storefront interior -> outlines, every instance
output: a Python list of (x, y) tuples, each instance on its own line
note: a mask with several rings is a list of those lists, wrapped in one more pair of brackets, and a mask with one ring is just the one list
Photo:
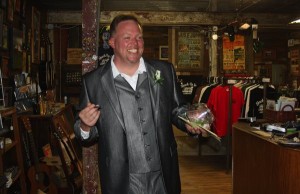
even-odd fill
[[(143, 35), (145, 47), (143, 55), (145, 59), (163, 60), (174, 65), (178, 82), (186, 99), (189, 104), (205, 103), (217, 119), (225, 119), (227, 124), (212, 123), (211, 129), (221, 140), (211, 137), (193, 137), (173, 127), (179, 156), (182, 187), (182, 194), (256, 194), (277, 193), (294, 194), (298, 192), (298, 186), (300, 170), (296, 163), (300, 157), (300, 120), (300, 91), (300, 4), (298, 0), (188, 0), (98, 0), (2, 0), (0, 6), (0, 68), (1, 72), (0, 121), (0, 193), (7, 194), (13, 193), (26, 194), (37, 188), (33, 180), (32, 167), (46, 168), (45, 175), (57, 177), (54, 181), (49, 179), (44, 182), (48, 194), (63, 193), (80, 193), (91, 177), (98, 181), (91, 187), (99, 189), (99, 178), (93, 169), (97, 168), (95, 151), (97, 146), (83, 149), (74, 136), (73, 130), (82, 82), (82, 75), (106, 63), (113, 53), (107, 42), (109, 35), (108, 27), (113, 17), (121, 13), (135, 14), (143, 26)], [(213, 100), (212, 91), (219, 86), (226, 88), (227, 94), (215, 92)], [(94, 173), (88, 179), (86, 173)], [(7, 173), (14, 178), (7, 179)], [(93, 167), (87, 171), (88, 164)], [(221, 108), (220, 103), (227, 106)]]

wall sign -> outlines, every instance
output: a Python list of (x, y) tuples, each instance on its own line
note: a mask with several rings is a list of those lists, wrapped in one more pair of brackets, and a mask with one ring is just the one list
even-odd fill
[(223, 70), (245, 70), (245, 51), (244, 40), (244, 36), (240, 35), (235, 35), (235, 39), (234, 41), (230, 41), (228, 37), (226, 36), (223, 37)]
[(204, 52), (203, 35), (200, 34), (200, 32), (183, 31), (179, 31), (178, 34), (178, 43), (177, 68), (201, 68), (203, 65), (203, 56)]

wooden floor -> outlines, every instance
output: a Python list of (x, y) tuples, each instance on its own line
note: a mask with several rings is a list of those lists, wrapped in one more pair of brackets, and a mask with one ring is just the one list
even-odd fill
[(181, 178), (182, 194), (232, 194), (232, 174), (230, 169), (226, 171), (226, 161), (224, 156), (179, 156)]

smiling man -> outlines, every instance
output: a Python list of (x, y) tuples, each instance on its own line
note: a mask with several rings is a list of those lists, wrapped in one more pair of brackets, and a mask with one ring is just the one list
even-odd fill
[(99, 168), (102, 194), (179, 194), (181, 189), (178, 162), (177, 146), (173, 132), (172, 123), (184, 131), (196, 134), (205, 133), (202, 128), (192, 128), (181, 121), (178, 116), (184, 113), (187, 109), (180, 87), (177, 83), (175, 71), (172, 64), (161, 61), (147, 61), (142, 58), (144, 46), (142, 26), (135, 16), (129, 15), (120, 15), (114, 18), (110, 26), (111, 36), (109, 42), (114, 51), (114, 55), (109, 62), (84, 76), (79, 106), (79, 114), (74, 127), (76, 137), (80, 139), (85, 147), (98, 141), (99, 149)]

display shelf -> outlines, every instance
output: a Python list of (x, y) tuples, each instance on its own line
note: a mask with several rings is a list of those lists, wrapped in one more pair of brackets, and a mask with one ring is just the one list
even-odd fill
[[(20, 141), (20, 135), (18, 123), (17, 115), (15, 107), (11, 107), (7, 108), (4, 108), (0, 109), (1, 119), (1, 127), (3, 127), (5, 123), (3, 122), (8, 121), (9, 121), (9, 123), (11, 130), (1, 135), (4, 139), (3, 138), (3, 142), (5, 138), (9, 138), (13, 141), (10, 143), (5, 145), (5, 142), (4, 143), (3, 147), (0, 151), (0, 176), (4, 175), (6, 169), (7, 169), (13, 166), (18, 166), (18, 171), (14, 177), (13, 178), (12, 183), (9, 188), (4, 187), (0, 189), (0, 193), (3, 194), (7, 194), (12, 192), (11, 188), (15, 187), (17, 183), (18, 184), (17, 188), (20, 188), (20, 192), (23, 194), (27, 194), (26, 183), (26, 179), (24, 171), (23, 160)], [(3, 118), (8, 118), (10, 119), (4, 121)]]

